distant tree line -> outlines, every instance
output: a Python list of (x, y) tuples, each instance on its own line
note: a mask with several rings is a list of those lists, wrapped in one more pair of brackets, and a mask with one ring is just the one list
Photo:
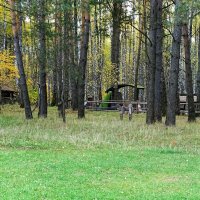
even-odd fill
[[(0, 0), (0, 26), (2, 31), (0, 35), (0, 51), (9, 51), (14, 53), (19, 74), (18, 80), (21, 102), (21, 106), (25, 108), (26, 119), (32, 119), (31, 102), (38, 105), (38, 116), (46, 118), (48, 114), (48, 106), (57, 106), (59, 115), (66, 122), (65, 109), (69, 107), (78, 111), (78, 118), (85, 118), (84, 101), (90, 96), (95, 100), (101, 100), (107, 87), (121, 83), (127, 83), (135, 85), (135, 90), (123, 89), (123, 96), (131, 98), (135, 101), (140, 100), (147, 101), (146, 123), (151, 124), (162, 121), (162, 117), (166, 116), (166, 125), (176, 125), (176, 116), (179, 112), (179, 93), (187, 94), (188, 108), (188, 121), (195, 121), (194, 92), (197, 96), (198, 102), (200, 102), (200, 2), (196, 0), (90, 0), (35, 0), (31, 1), (27, 0)], [(137, 89), (138, 84), (145, 86), (145, 92), (138, 96)]]

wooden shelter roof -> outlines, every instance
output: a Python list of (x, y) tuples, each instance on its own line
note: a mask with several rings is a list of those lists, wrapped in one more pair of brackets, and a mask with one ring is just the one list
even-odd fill
[(10, 87), (6, 86), (2, 86), (1, 89), (1, 91), (5, 91), (14, 92), (18, 92), (16, 90)]
[[(118, 89), (129, 86), (130, 87), (134, 87), (132, 88), (136, 87), (134, 85), (126, 84), (119, 84), (117, 85), (117, 89)], [(115, 87), (116, 86), (113, 86), (109, 88), (104, 92), (108, 93), (110, 91), (114, 91)], [(139, 85), (138, 84), (137, 89), (144, 89), (144, 87)]]

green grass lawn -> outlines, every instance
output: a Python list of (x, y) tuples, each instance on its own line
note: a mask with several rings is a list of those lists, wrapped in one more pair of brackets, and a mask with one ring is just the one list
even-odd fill
[(56, 109), (50, 109), (48, 119), (36, 119), (29, 121), (24, 120), (24, 112), (16, 107), (6, 106), (0, 114), (0, 199), (42, 199), (61, 199), (92, 200), (117, 199), (121, 200), (128, 199), (195, 199), (200, 199), (200, 120), (191, 124), (187, 123), (187, 117), (178, 117), (177, 122), (177, 127), (166, 128), (163, 124), (156, 124), (152, 126), (145, 125), (145, 114), (134, 115), (133, 120), (129, 123), (127, 115), (123, 121), (119, 121), (119, 114), (114, 112), (87, 112), (85, 120), (78, 120), (76, 114), (77, 113), (67, 112), (67, 125), (63, 124), (61, 119), (57, 117)]

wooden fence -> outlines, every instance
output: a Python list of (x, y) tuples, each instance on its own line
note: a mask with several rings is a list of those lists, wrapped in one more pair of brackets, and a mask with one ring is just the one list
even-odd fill
[[(146, 112), (147, 107), (146, 109), (147, 103), (145, 102), (133, 102), (126, 100), (122, 101), (118, 101), (114, 100), (116, 101), (87, 101), (85, 106), (86, 106), (87, 109), (92, 110), (100, 111), (101, 110), (116, 111), (120, 110), (120, 109), (122, 106), (127, 107), (130, 105), (128, 104), (132, 104), (133, 110), (135, 112)], [(108, 107), (103, 107), (99, 106), (102, 104), (108, 104)]]
[[(129, 110), (127, 109), (129, 105), (130, 104), (132, 104), (134, 114), (135, 113), (145, 113), (147, 110), (147, 102), (134, 102), (126, 100), (122, 101), (87, 101), (86, 106), (87, 109), (95, 111), (117, 111), (121, 110), (121, 108), (123, 105), (126, 109), (124, 110)], [(183, 114), (187, 114), (188, 112), (188, 103), (180, 103), (180, 113)], [(195, 112), (198, 114), (200, 114), (200, 103), (195, 103)], [(99, 106), (103, 103), (110, 105), (107, 107), (101, 107)]]
[[(183, 114), (188, 114), (188, 103), (180, 103), (180, 113)], [(200, 103), (194, 103), (195, 105), (195, 110), (196, 114), (200, 114)]]

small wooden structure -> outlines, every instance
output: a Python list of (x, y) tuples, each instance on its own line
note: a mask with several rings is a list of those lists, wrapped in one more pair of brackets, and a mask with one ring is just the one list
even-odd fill
[(10, 87), (6, 86), (1, 86), (0, 93), (1, 91), (1, 102), (2, 104), (13, 103), (16, 101), (16, 97), (18, 92), (14, 89)]
[[(112, 95), (110, 100), (122, 100), (122, 95), (119, 91), (119, 89), (126, 87), (136, 88), (134, 87), (136, 86), (129, 84), (120, 84), (112, 86), (105, 91), (106, 93), (111, 92), (112, 92)], [(137, 96), (139, 96), (139, 94), (140, 90), (144, 90), (144, 87), (139, 85), (137, 87)]]
[[(188, 112), (188, 107), (187, 96), (186, 94), (182, 94), (179, 96), (180, 108), (180, 113), (183, 114), (187, 114)], [(195, 111), (198, 115), (200, 112), (200, 103), (197, 102), (197, 96), (198, 95), (194, 94), (194, 99)]]
[[(106, 95), (105, 95), (103, 100), (99, 101), (94, 101), (91, 97), (85, 104), (85, 106), (87, 109), (99, 111), (102, 110), (107, 110), (120, 111), (120, 118), (123, 119), (123, 113), (124, 115), (125, 111), (128, 111), (129, 115), (129, 120), (133, 119), (132, 118), (132, 113), (134, 112), (138, 113), (142, 112), (146, 112), (146, 102), (142, 102), (136, 101), (138, 102), (131, 101), (134, 99), (123, 99), (122, 94), (119, 90), (120, 89), (126, 87), (136, 88), (135, 87), (134, 85), (126, 84), (118, 84), (113, 86), (112, 86), (105, 91)], [(146, 89), (142, 86), (137, 85), (137, 93), (139, 94), (140, 91)]]
[[(118, 107), (123, 105), (123, 103), (131, 102), (133, 100), (131, 99), (123, 99), (122, 94), (119, 90), (122, 88), (128, 87), (135, 88), (135, 86), (134, 85), (126, 84), (118, 84), (113, 86), (112, 86), (105, 91), (107, 95), (105, 97), (100, 106), (100, 107), (105, 109), (114, 110), (118, 109)], [(137, 92), (139, 97), (139, 94), (140, 90), (144, 90), (144, 87), (142, 86), (137, 86)], [(127, 104), (126, 106), (128, 106)]]

